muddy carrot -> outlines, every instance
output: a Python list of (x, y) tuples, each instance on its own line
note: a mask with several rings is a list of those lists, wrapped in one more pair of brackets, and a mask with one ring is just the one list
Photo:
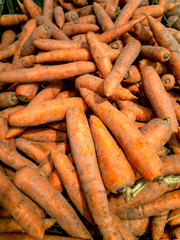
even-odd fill
[(64, 0), (58, 0), (58, 1), (63, 8), (64, 9), (68, 11), (75, 10), (76, 10), (76, 8), (72, 2), (68, 2)]
[(165, 74), (161, 76), (161, 79), (165, 88), (167, 91), (173, 88), (175, 84), (175, 79), (173, 75), (171, 74)]
[[(43, 224), (42, 223), (41, 219), (38, 215), (33, 208), (26, 200), (23, 195), (14, 185), (1, 171), (0, 174), (1, 186), (0, 195), (1, 195), (0, 199), (0, 203), (3, 208), (8, 211), (11, 215), (22, 227), (29, 235), (38, 239), (42, 239), (44, 234)], [(24, 214), (25, 212), (29, 214)]]
[(78, 18), (77, 22), (82, 24), (87, 23), (92, 24), (96, 24), (96, 16), (92, 14), (84, 16)]
[(0, 51), (7, 47), (15, 41), (16, 37), (16, 35), (14, 31), (12, 30), (5, 30), (2, 34), (0, 46)]
[(51, 184), (61, 193), (63, 190), (63, 184), (61, 179), (56, 169), (50, 174), (50, 175), (48, 179)]
[(64, 197), (55, 189), (38, 169), (28, 167), (24, 167), (19, 171), (17, 171), (13, 179), (13, 183), (20, 189), (32, 198), (36, 202), (38, 203), (40, 207), (44, 209), (52, 218), (56, 219), (57, 222), (65, 232), (69, 235), (73, 237), (87, 238), (91, 238), (90, 234), (79, 218), (74, 210)]
[(0, 117), (3, 117), (7, 119), (10, 114), (23, 109), (25, 106), (26, 105), (16, 105), (18, 106), (10, 107), (9, 107), (1, 111), (0, 112)]
[(73, 0), (73, 3), (79, 7), (82, 7), (88, 5), (88, 1), (86, 0)]
[[(70, 143), (71, 150), (77, 171), (84, 194), (86, 200), (90, 211), (93, 218), (99, 229), (102, 236), (105, 240), (109, 238), (115, 239), (119, 239), (118, 234), (112, 221), (108, 207), (108, 203), (105, 190), (100, 174), (98, 167), (95, 151), (93, 140), (91, 135), (86, 116), (80, 108), (76, 107), (73, 107), (68, 110), (66, 115), (67, 131)], [(106, 221), (103, 220), (106, 215)], [(79, 139), (79, 141), (76, 140)], [(83, 173), (86, 172), (86, 174)]]
[(60, 29), (63, 27), (65, 20), (63, 8), (60, 6), (56, 6), (54, 9), (54, 16), (56, 24)]
[(2, 142), (9, 146), (10, 146), (10, 147), (15, 149), (16, 148), (15, 144), (14, 139), (6, 139), (6, 136), (9, 129), (9, 125), (8, 124), (7, 119), (3, 118), (5, 117), (0, 117), (0, 134), (1, 132), (0, 137), (0, 142)]
[(16, 40), (16, 41), (9, 45), (7, 47), (0, 51), (0, 61), (6, 59), (10, 58), (11, 57), (15, 54), (17, 47), (19, 43), (19, 40)]
[(179, 31), (174, 28), (167, 28), (168, 31), (174, 36), (176, 40), (180, 43), (180, 31)]
[(161, 157), (161, 158), (163, 165), (163, 169), (164, 175), (173, 175), (171, 174), (175, 175), (180, 173), (180, 168), (178, 164), (179, 164), (180, 154), (172, 154), (167, 156)]
[(48, 126), (54, 129), (65, 132), (67, 131), (66, 122), (64, 121), (58, 121), (56, 122), (52, 122), (47, 124), (47, 126)]
[(134, 27), (133, 32), (137, 39), (143, 44), (148, 45), (152, 45), (154, 42), (153, 34), (150, 34), (150, 32), (146, 30), (146, 28), (142, 25), (144, 24), (138, 23), (134, 25)]
[(169, 213), (167, 221), (170, 226), (173, 227), (177, 227), (180, 223), (180, 208), (178, 208), (176, 209), (169, 212), (171, 213)]
[(42, 9), (32, 0), (24, 0), (23, 3), (25, 8), (28, 12), (31, 17), (31, 18), (35, 18), (36, 19), (37, 17), (42, 15)]
[(138, 69), (135, 65), (131, 65), (128, 70), (124, 77), (124, 79), (122, 81), (125, 83), (133, 84), (141, 81), (141, 77)]
[(15, 93), (13, 92), (1, 92), (0, 95), (0, 108), (4, 108), (11, 107), (17, 105), (18, 101), (19, 102), (18, 98), (17, 98)]
[(121, 40), (117, 40), (109, 44), (112, 49), (118, 49), (122, 50), (124, 46)]
[(162, 47), (156, 46), (143, 45), (142, 44), (140, 53), (142, 57), (147, 58), (153, 61), (165, 62), (169, 60), (170, 56), (170, 54), (169, 50)]
[(26, 15), (29, 20), (31, 17), (28, 12), (24, 6), (23, 2), (22, 4), (19, 0), (17, 0), (17, 2), (22, 12)]
[(99, 29), (99, 27), (95, 24), (82, 24), (76, 23), (78, 24), (69, 24), (63, 27), (62, 30), (63, 31), (65, 35), (70, 36), (74, 36), (72, 35), (87, 33), (89, 31), (97, 32)]
[(117, 144), (104, 125), (101, 121), (100, 119), (95, 116), (91, 115), (89, 122), (90, 122), (90, 127), (96, 150), (98, 162), (105, 187), (111, 192), (116, 193), (121, 191), (125, 188), (134, 184), (135, 178), (133, 171), (129, 163), (125, 157), (122, 151), (118, 146)]
[(56, 97), (56, 99), (68, 98), (73, 97), (78, 97), (79, 96), (78, 92), (74, 89), (70, 89), (70, 90), (63, 91), (59, 93)]
[[(10, 239), (17, 240), (33, 240), (35, 239), (30, 236), (26, 234), (22, 233), (1, 233), (0, 236), (0, 240), (12, 240)], [(75, 238), (67, 237), (52, 235), (45, 235), (43, 239), (44, 240), (84, 240), (86, 239), (79, 238)]]
[(28, 20), (26, 15), (22, 14), (4, 14), (0, 16), (0, 26), (6, 26), (4, 27), (16, 25), (26, 22)]
[[(127, 117), (115, 108), (106, 100), (102, 98), (98, 95), (89, 90), (84, 88), (80, 88), (80, 92), (83, 98), (88, 105), (109, 129), (116, 138), (119, 143), (124, 151), (126, 157), (133, 167), (139, 171), (145, 179), (152, 181), (154, 179), (158, 178), (163, 175), (161, 171), (162, 165), (161, 161), (154, 151), (150, 146), (145, 140), (143, 136), (139, 131), (133, 124), (133, 123), (129, 121)], [(126, 134), (126, 139), (125, 137)]]
[(104, 92), (105, 96), (109, 97), (110, 96), (114, 93), (119, 84), (123, 79), (130, 66), (137, 57), (139, 54), (141, 46), (140, 42), (136, 40), (132, 40), (126, 45), (120, 53), (117, 59), (113, 68), (109, 74), (106, 77), (103, 84)]
[(159, 75), (163, 75), (164, 74), (169, 73), (169, 69), (168, 68), (164, 63), (158, 62), (153, 62), (147, 59), (143, 59), (139, 61), (138, 66), (139, 71), (141, 72), (144, 66), (151, 66), (156, 70)]
[(22, 84), (18, 85), (15, 92), (18, 99), (24, 102), (28, 102), (32, 100), (35, 96), (38, 90), (39, 84), (40, 83), (32, 83), (28, 84)]
[(64, 14), (66, 22), (73, 22), (77, 20), (78, 19), (78, 15), (77, 12), (73, 11), (69, 11)]
[(44, 0), (43, 9), (42, 16), (43, 16), (47, 18), (51, 21), (52, 21), (53, 17), (53, 0)]
[(152, 217), (150, 230), (151, 232), (152, 239), (157, 240), (155, 239), (160, 239), (164, 232), (165, 227), (167, 218), (168, 216), (169, 211), (165, 211), (167, 212), (163, 212), (157, 216)]

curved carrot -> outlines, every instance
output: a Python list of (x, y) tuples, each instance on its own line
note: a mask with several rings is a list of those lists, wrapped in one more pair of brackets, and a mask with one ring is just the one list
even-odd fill
[(13, 106), (17, 105), (18, 101), (19, 102), (18, 98), (17, 98), (15, 93), (13, 92), (1, 92), (0, 95), (0, 108), (12, 107)]
[(7, 47), (15, 41), (16, 37), (16, 35), (14, 31), (12, 30), (6, 30), (2, 33), (0, 47), (0, 51)]
[(106, 100), (102, 98), (98, 95), (89, 90), (84, 88), (80, 88), (80, 92), (85, 101), (88, 105), (94, 112), (110, 130), (112, 133), (114, 135), (124, 151), (126, 157), (133, 167), (139, 171), (142, 176), (146, 179), (151, 181), (157, 178), (162, 175), (161, 169), (162, 165), (161, 161), (154, 151), (150, 146), (145, 140), (143, 136), (139, 131), (133, 124), (133, 123), (129, 121), (127, 117), (115, 108)]
[(60, 6), (56, 6), (54, 9), (54, 16), (56, 24), (60, 29), (63, 27), (65, 20), (63, 8)]
[(161, 76), (161, 79), (165, 88), (167, 91), (171, 89), (172, 89), (175, 84), (175, 79), (173, 75), (171, 74), (165, 74)]
[(24, 0), (23, 3), (25, 8), (28, 12), (31, 17), (31, 18), (35, 18), (35, 20), (38, 16), (42, 15), (42, 9), (32, 0)]
[(27, 16), (23, 14), (3, 14), (5, 15), (1, 15), (0, 18), (0, 26), (7, 26), (5, 27), (10, 26), (16, 25), (26, 22), (28, 20)]
[(16, 148), (15, 144), (14, 139), (6, 139), (6, 136), (9, 129), (9, 126), (6, 118), (2, 117), (0, 117), (0, 134), (1, 132), (0, 137), (0, 142), (2, 142), (9, 146), (10, 146), (10, 147), (15, 149)]
[(44, 0), (43, 9), (42, 16), (47, 17), (51, 22), (53, 18), (53, 0)]

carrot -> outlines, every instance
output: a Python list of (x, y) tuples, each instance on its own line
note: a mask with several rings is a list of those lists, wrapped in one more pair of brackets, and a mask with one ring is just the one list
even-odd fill
[[(177, 139), (176, 141), (176, 136), (178, 129), (177, 130), (178, 125), (177, 118), (170, 99), (167, 94), (167, 93), (159, 76), (156, 72), (153, 67), (149, 66), (147, 66), (143, 68), (141, 72), (142, 76), (142, 80), (145, 92), (145, 93), (151, 104), (154, 111), (157, 116), (158, 117), (163, 119), (166, 118), (170, 118), (171, 125), (173, 134), (168, 142), (170, 148), (174, 151), (180, 149), (180, 145), (179, 144)], [(159, 94), (161, 97), (161, 101), (165, 102), (164, 103), (163, 106), (159, 101)]]
[(138, 69), (135, 65), (131, 65), (128, 70), (124, 77), (124, 79), (122, 80), (124, 83), (128, 83), (131, 84), (136, 83), (141, 81), (141, 77)]
[(170, 155), (162, 157), (161, 158), (163, 165), (163, 169), (164, 175), (169, 175), (173, 174), (175, 175), (180, 173), (180, 169), (178, 163), (179, 165), (180, 154), (173, 154), (171, 155)]
[(16, 40), (16, 41), (9, 45), (7, 47), (0, 51), (0, 61), (6, 59), (10, 58), (11, 57), (15, 54), (17, 47), (19, 43), (19, 40)]
[(25, 42), (36, 28), (37, 27), (36, 24), (36, 20), (34, 19), (30, 19), (24, 26), (22, 30), (21, 37), (20, 35), (19, 43), (17, 47), (16, 51), (13, 57), (13, 62), (17, 60), (18, 58), (19, 60), (21, 49)]
[(0, 46), (0, 51), (7, 47), (15, 41), (16, 37), (16, 33), (12, 30), (5, 30), (2, 34)]
[(121, 191), (125, 188), (134, 184), (135, 178), (133, 171), (130, 165), (126, 159), (122, 151), (118, 146), (104, 125), (100, 120), (100, 119), (95, 116), (91, 115), (90, 120), (90, 127), (92, 135), (94, 141), (99, 165), (103, 181), (106, 188), (111, 192), (116, 193)]
[(52, 37), (58, 40), (71, 40), (68, 38), (69, 37), (65, 35), (62, 30), (58, 28), (55, 24), (50, 21), (50, 20), (43, 16), (39, 16), (36, 21), (38, 26), (41, 25), (48, 25), (50, 28)]
[[(94, 50), (93, 53), (91, 48), (89, 52), (89, 50), (84, 48), (79, 48), (81, 49), (65, 49), (55, 50), (47, 52), (40, 53), (37, 55), (36, 56), (35, 62), (37, 63), (52, 62), (68, 62), (87, 61), (91, 61), (93, 60)], [(106, 63), (108, 58), (109, 62), (110, 66), (111, 65), (111, 61), (113, 61), (117, 58), (120, 51), (117, 49), (106, 49), (106, 61), (104, 60)], [(101, 46), (99, 46), (101, 49), (101, 51), (105, 56), (104, 52), (104, 48), (101, 48)], [(96, 59), (95, 56), (94, 59)], [(96, 62), (98, 61), (96, 60), (95, 60)]]
[(144, 24), (138, 23), (134, 25), (134, 29), (133, 32), (137, 39), (143, 44), (148, 45), (152, 45), (154, 42), (153, 34), (150, 34), (149, 30), (148, 32), (147, 29), (142, 25)]
[(36, 49), (34, 44), (34, 40), (41, 38), (41, 39), (45, 39), (50, 38), (51, 34), (51, 31), (49, 26), (47, 25), (42, 25), (40, 26), (35, 29), (24, 43), (21, 49), (20, 53), (20, 57), (21, 57), (33, 54), (34, 53)]
[(162, 47), (156, 46), (143, 45), (142, 47), (141, 45), (141, 50), (140, 52), (141, 56), (149, 59), (153, 61), (165, 62), (169, 60), (170, 56), (170, 54), (169, 50)]
[[(100, 174), (98, 167), (94, 146), (92, 138), (86, 117), (82, 110), (77, 107), (71, 107), (67, 112), (66, 116), (67, 130), (68, 135), (73, 158), (84, 194), (86, 200), (90, 211), (93, 218), (99, 229), (103, 239), (119, 239), (118, 234), (112, 221), (108, 207), (108, 203), (105, 190)], [(106, 218), (106, 221), (103, 220)]]
[(1, 132), (0, 137), (0, 142), (2, 142), (9, 146), (10, 146), (10, 147), (15, 149), (16, 148), (15, 144), (14, 139), (6, 139), (6, 135), (9, 129), (7, 118), (6, 120), (4, 117), (0, 117), (0, 134)]
[(161, 79), (165, 88), (167, 91), (171, 89), (172, 89), (175, 84), (175, 79), (173, 75), (171, 74), (165, 74), (161, 76)]
[(99, 27), (95, 24), (82, 24), (76, 23), (78, 24), (69, 24), (65, 26), (63, 26), (62, 31), (63, 31), (65, 35), (70, 36), (76, 35), (77, 34), (87, 33), (89, 31), (97, 32), (99, 29)]
[(82, 7), (86, 5), (88, 5), (88, 1), (86, 0), (73, 0), (73, 3), (78, 6), (80, 7), (81, 6)]
[(26, 15), (22, 14), (4, 14), (0, 16), (0, 26), (6, 26), (4, 27), (16, 25), (26, 22), (28, 20)]
[(58, 1), (63, 8), (64, 9), (68, 11), (75, 10), (76, 8), (72, 2), (68, 2), (64, 0), (58, 0)]
[[(157, 215), (162, 212), (172, 210), (178, 208), (179, 208), (180, 204), (179, 197), (180, 199), (180, 190), (178, 190), (174, 191), (165, 193), (157, 198), (146, 203), (139, 205), (138, 206), (134, 208), (130, 208), (118, 211), (118, 217), (119, 217), (123, 219), (134, 219), (148, 217), (152, 216)], [(163, 205), (161, 205), (161, 204), (163, 200)], [(173, 200), (172, 202), (172, 198), (173, 196)]]
[[(72, 163), (65, 154), (55, 149), (51, 151), (52, 157), (52, 158), (55, 168), (57, 171), (67, 192), (69, 197), (79, 211), (90, 223), (94, 225), (94, 222), (87, 206), (87, 204), (83, 194), (81, 185), (75, 168)], [(73, 192), (72, 189), (72, 185), (73, 187)]]
[(168, 214), (168, 218), (166, 222), (168, 222), (168, 224), (172, 227), (177, 227), (179, 225), (180, 221), (180, 208), (177, 208), (177, 209), (170, 211), (169, 216)]
[(69, 235), (73, 237), (87, 238), (91, 238), (90, 234), (81, 221), (71, 206), (58, 190), (56, 190), (42, 174), (42, 172), (37, 169), (28, 167), (25, 167), (20, 170), (16, 172), (15, 176), (13, 179), (13, 183), (20, 189), (32, 198), (42, 208), (53, 218), (54, 218), (64, 231)]
[(127, 117), (115, 108), (106, 100), (102, 98), (98, 95), (85, 88), (81, 88), (80, 91), (81, 94), (87, 104), (109, 129), (116, 138), (123, 150), (127, 159), (135, 169), (137, 169), (144, 178), (151, 181), (158, 178), (162, 175), (161, 169), (162, 165), (161, 161), (154, 151), (150, 146), (145, 140), (143, 136), (139, 131), (134, 125), (133, 123), (129, 121)]
[(165, 231), (161, 237), (160, 240), (171, 240), (171, 238), (169, 234), (170, 234), (169, 231), (165, 230)]
[(163, 120), (159, 118), (153, 118), (153, 119), (146, 123), (140, 130), (140, 131), (144, 136), (147, 142), (157, 151), (167, 143), (171, 136), (172, 132), (170, 124), (167, 119)]
[(180, 43), (180, 31), (177, 30), (173, 28), (167, 28), (168, 31), (174, 36), (176, 40)]
[(0, 217), (3, 218), (7, 218), (11, 217), (10, 213), (8, 213), (5, 209), (1, 208), (0, 211)]
[[(0, 71), (1, 71), (6, 67), (9, 65), (12, 65), (8, 62), (0, 62)], [(4, 86), (0, 86), (0, 91), (1, 89), (1, 88)]]
[(28, 12), (31, 17), (31, 18), (35, 18), (35, 20), (38, 16), (42, 15), (42, 9), (32, 0), (24, 0), (23, 3), (25, 8)]
[(28, 84), (21, 84), (17, 86), (16, 91), (16, 93), (15, 91), (17, 98), (18, 96), (18, 99), (24, 102), (28, 102), (32, 100), (35, 96), (38, 90), (39, 84), (40, 83), (32, 83)]
[(141, 96), (140, 89), (139, 90), (140, 83), (137, 83), (133, 84), (126, 84), (126, 89), (128, 90), (133, 94), (138, 97)]
[(129, 1), (128, 1), (120, 12), (115, 21), (115, 25), (116, 27), (121, 25), (127, 23), (132, 16), (134, 12), (138, 7), (142, 1), (143, 0), (131, 0)]
[(21, 138), (16, 138), (15, 143), (16, 143), (16, 147), (19, 149), (32, 159), (38, 164), (40, 164), (50, 152), (50, 150), (45, 147), (41, 146), (39, 143), (25, 139)]
[(63, 91), (59, 93), (56, 97), (56, 99), (69, 98), (74, 97), (78, 97), (78, 93), (75, 89), (71, 89), (69, 90)]
[(159, 75), (163, 75), (164, 74), (169, 73), (169, 69), (168, 68), (164, 63), (158, 62), (150, 62), (152, 61), (145, 59), (143, 59), (139, 61), (138, 66), (139, 71), (141, 72), (144, 66), (152, 66), (156, 71)]
[(117, 103), (118, 105), (121, 110), (124, 109), (128, 108), (129, 109), (134, 111), (136, 115), (136, 120), (138, 121), (147, 122), (153, 119), (154, 117), (154, 113), (152, 109), (150, 108), (148, 108), (138, 104), (136, 101), (132, 101), (126, 100), (127, 101), (118, 100)]
[(124, 46), (121, 40), (117, 40), (109, 44), (112, 49), (118, 49), (122, 50)]
[(47, 126), (53, 128), (53, 129), (65, 132), (67, 131), (66, 122), (64, 121), (58, 121), (54, 122), (51, 122), (47, 124)]
[(16, 171), (15, 169), (9, 166), (5, 166), (7, 167), (4, 167), (4, 171), (6, 176), (11, 180), (13, 179), (11, 178), (13, 178)]
[(102, 31), (103, 32), (104, 32), (111, 29), (115, 28), (115, 26), (112, 20), (107, 13), (103, 8), (101, 5), (96, 2), (93, 2), (93, 9), (95, 14), (97, 18), (97, 20), (99, 24)]
[(60, 29), (63, 27), (65, 20), (63, 8), (60, 6), (56, 6), (54, 9), (54, 16), (56, 24)]
[(106, 77), (103, 84), (104, 92), (105, 96), (109, 97), (110, 96), (113, 94), (118, 86), (118, 85), (123, 79), (130, 66), (137, 57), (140, 51), (141, 46), (139, 41), (135, 40), (133, 40), (129, 42), (120, 53), (117, 59), (113, 68), (109, 74)]
[(129, 32), (126, 32), (122, 34), (121, 39), (124, 45), (125, 45), (132, 40), (136, 40), (135, 39)]
[(84, 16), (78, 18), (77, 21), (77, 23), (81, 23), (82, 24), (87, 23), (92, 24), (96, 24), (96, 16), (92, 14)]
[(73, 11), (69, 11), (64, 14), (66, 22), (72, 22), (77, 20), (78, 19), (78, 15), (77, 12)]
[(19, 102), (18, 98), (17, 98), (15, 93), (13, 92), (1, 92), (0, 95), (0, 108), (12, 107), (13, 106), (17, 105), (18, 101)]
[(19, 0), (17, 0), (17, 2), (20, 8), (24, 15), (25, 14), (26, 15), (29, 20), (31, 17), (28, 12), (24, 6), (23, 2), (22, 4)]
[(44, 0), (43, 9), (42, 16), (43, 16), (47, 18), (51, 21), (52, 21), (53, 17), (53, 0)]
[(179, 226), (174, 229), (173, 230), (171, 234), (171, 236), (174, 238), (172, 239), (176, 238), (174, 239), (179, 239), (180, 237), (180, 227)]
[[(44, 234), (43, 224), (41, 219), (30, 204), (27, 202), (23, 195), (14, 185), (1, 171), (0, 174), (1, 187), (0, 192), (0, 205), (11, 214), (11, 215), (21, 226), (29, 235), (36, 238), (37, 239), (42, 239)], [(28, 213), (29, 214), (24, 214), (24, 213)]]
[[(81, 98), (67, 98), (69, 99), (63, 98), (65, 99), (55, 99), (51, 100), (26, 108), (22, 111), (19, 111), (13, 114), (9, 117), (9, 123), (14, 126), (22, 127), (27, 126), (33, 126), (40, 125), (46, 123), (65, 119), (65, 115), (67, 110), (71, 107), (73, 106), (77, 106), (81, 108), (82, 110), (87, 111), (87, 106)], [(31, 115), (29, 115), (29, 110), (31, 113)]]
[(127, 108), (128, 109), (125, 109), (121, 110), (121, 114), (122, 112), (130, 121), (135, 122), (136, 118), (136, 115), (134, 111)]
[(93, 62), (83, 61), (78, 61), (78, 62), (49, 66), (42, 66), (35, 68), (19, 69), (0, 73), (0, 82), (11, 83), (17, 82), (22, 83), (44, 82), (50, 82), (58, 80), (63, 79), (69, 78), (88, 73), (93, 72), (96, 70), (96, 66)]
[[(26, 234), (20, 233), (1, 233), (0, 236), (0, 240), (12, 240), (10, 239), (17, 240), (36, 240), (30, 236)], [(45, 235), (43, 239), (44, 240), (84, 240), (81, 238), (75, 238), (67, 237), (52, 235)]]
[(25, 106), (23, 105), (16, 105), (18, 106), (10, 107), (9, 107), (1, 111), (0, 112), (0, 117), (3, 117), (7, 119), (10, 114), (23, 109)]
[(50, 174), (50, 175), (48, 179), (51, 184), (61, 193), (63, 190), (63, 186), (62, 181), (56, 169)]
[(151, 224), (151, 230), (150, 228), (152, 239), (157, 240), (155, 239), (160, 239), (164, 232), (165, 227), (167, 218), (168, 216), (169, 211), (166, 211), (161, 213), (157, 216), (152, 217)]
[(60, 151), (64, 153), (68, 153), (70, 151), (69, 144), (65, 142), (36, 142), (38, 143), (42, 146), (48, 148), (50, 150), (52, 150), (57, 147)]

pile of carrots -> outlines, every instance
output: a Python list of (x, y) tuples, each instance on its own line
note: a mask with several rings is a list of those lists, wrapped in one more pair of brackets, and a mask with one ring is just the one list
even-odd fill
[[(178, 4), (168, 3), (164, 0), (159, 0), (157, 4), (151, 6), (147, 0), (44, 0), (43, 9), (31, 0), (18, 1), (23, 14), (4, 14), (0, 16), (0, 26), (3, 31), (0, 46), (0, 216), (0, 240), (51, 240), (90, 239), (101, 240), (136, 240), (145, 234), (149, 234), (153, 240), (180, 239), (180, 105), (180, 31), (165, 26), (162, 22), (163, 15), (174, 8)], [(59, 232), (52, 232), (56, 227)], [(14, 32), (13, 27), (20, 30)]]

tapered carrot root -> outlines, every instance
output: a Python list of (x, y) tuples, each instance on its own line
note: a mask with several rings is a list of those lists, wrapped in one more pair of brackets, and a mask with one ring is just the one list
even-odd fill
[(76, 23), (78, 24), (69, 24), (63, 27), (62, 30), (63, 31), (65, 35), (70, 36), (74, 36), (72, 35), (87, 33), (89, 31), (97, 32), (99, 29), (99, 27), (97, 25), (93, 24), (82, 24)]
[(9, 26), (18, 25), (18, 24), (26, 22), (28, 20), (26, 15), (20, 14), (3, 14), (5, 15), (1, 15), (0, 18), (0, 26)]
[(19, 0), (17, 0), (17, 2), (21, 10), (27, 17), (29, 20), (31, 18), (28, 12), (24, 6), (23, 2), (22, 4)]
[(15, 91), (17, 98), (18, 96), (18, 99), (24, 102), (28, 102), (32, 100), (35, 96), (38, 90), (39, 84), (40, 83), (32, 83), (28, 84), (21, 84), (17, 86), (16, 91), (16, 93)]
[(1, 40), (0, 47), (0, 51), (7, 47), (15, 41), (16, 37), (16, 35), (14, 31), (10, 30), (5, 30), (2, 35)]
[(90, 118), (90, 127), (95, 145), (99, 165), (103, 181), (106, 188), (111, 192), (116, 193), (123, 190), (125, 188), (134, 184), (135, 178), (133, 171), (130, 165), (126, 159), (122, 151), (118, 146), (104, 125), (100, 120), (100, 119), (95, 116), (92, 115)]
[(1, 92), (0, 95), (0, 108), (5, 108), (14, 106), (19, 102), (18, 98), (17, 98), (15, 93), (13, 92)]
[(54, 16), (56, 24), (60, 29), (63, 27), (65, 20), (63, 8), (60, 6), (56, 6), (54, 9)]
[(153, 240), (160, 239), (160, 238), (164, 232), (165, 227), (167, 218), (168, 216), (169, 211), (165, 211), (167, 212), (164, 212), (158, 215), (159, 216), (155, 216), (152, 218), (151, 225), (151, 235)]
[(131, 65), (128, 70), (126, 74), (125, 75), (124, 79), (123, 80), (124, 83), (129, 83), (131, 84), (136, 83), (141, 81), (141, 77), (138, 69), (135, 65)]
[(18, 106), (10, 107), (9, 107), (1, 111), (0, 112), (0, 117), (3, 117), (7, 119), (10, 114), (23, 109), (25, 106), (23, 105), (16, 105)]
[(53, 187), (39, 170), (35, 170), (34, 168), (25, 167), (18, 171), (17, 171), (13, 180), (14, 184), (33, 199), (53, 218), (56, 219), (57, 222), (71, 237), (91, 238), (91, 237), (88, 231), (82, 223), (77, 215), (71, 206), (61, 194)]
[[(26, 200), (23, 195), (1, 171), (0, 173), (0, 180), (2, 184), (1, 185), (0, 193), (1, 197), (0, 198), (0, 203), (2, 207), (8, 211), (11, 215), (21, 226), (29, 235), (38, 239), (42, 239), (44, 234), (43, 224), (42, 223), (41, 219), (38, 215), (33, 208)], [(29, 214), (24, 214), (25, 212)]]
[[(133, 167), (139, 171), (145, 179), (149, 180), (153, 180), (157, 177), (162, 175), (161, 169), (162, 165), (161, 161), (154, 151), (150, 146), (145, 140), (143, 136), (133, 124), (129, 121), (127, 117), (115, 108), (106, 100), (102, 98), (98, 95), (85, 88), (80, 88), (80, 92), (84, 99), (87, 104), (109, 129), (116, 138), (119, 143), (123, 149), (126, 157)], [(125, 134), (127, 138), (124, 137), (124, 133)], [(126, 128), (125, 126), (126, 123)], [(148, 156), (147, 154), (148, 151)]]
[(32, 0), (24, 0), (23, 3), (25, 8), (28, 12), (31, 17), (31, 18), (35, 18), (35, 20), (38, 16), (42, 15), (42, 9)]
[[(84, 194), (86, 200), (90, 211), (95, 222), (98, 226), (101, 233), (104, 239), (112, 238), (115, 239), (119, 239), (111, 218), (109, 212), (107, 199), (105, 190), (100, 174), (97, 163), (94, 146), (90, 131), (87, 120), (85, 115), (80, 108), (76, 107), (71, 107), (68, 111), (66, 115), (67, 128), (68, 136), (70, 141), (70, 145), (73, 157)], [(103, 220), (106, 215), (106, 222)], [(75, 140), (79, 138), (79, 141)], [(86, 170), (86, 174), (82, 174), (85, 172)]]
[(50, 175), (48, 179), (51, 184), (61, 193), (63, 190), (63, 184), (61, 179), (56, 169), (50, 174)]
[(180, 208), (176, 208), (178, 209), (173, 210), (169, 213), (167, 221), (170, 226), (173, 227), (178, 227), (176, 226), (180, 225)]
[(6, 59), (10, 58), (11, 57), (15, 54), (19, 41), (20, 40), (16, 40), (16, 41), (9, 45), (7, 47), (0, 51), (0, 61)]
[(136, 59), (140, 51), (141, 46), (139, 41), (135, 40), (133, 40), (129, 42), (120, 53), (117, 59), (113, 68), (109, 74), (106, 77), (104, 81), (104, 92), (105, 96), (109, 97), (110, 96), (116, 91), (116, 89), (121, 81), (122, 81), (125, 75), (133, 61)]
[(42, 15), (47, 18), (51, 21), (52, 21), (53, 17), (53, 0), (44, 0), (43, 10)]
[[(83, 194), (81, 185), (76, 171), (75, 168), (72, 163), (65, 154), (62, 153), (55, 149), (53, 150), (52, 151), (52, 159), (55, 167), (58, 173), (69, 196), (71, 200), (79, 211), (90, 223), (94, 224), (94, 222), (87, 206), (87, 204)], [(72, 187), (73, 185), (73, 193), (72, 190), (71, 185)]]
[(7, 121), (4, 117), (0, 117), (0, 134), (1, 132), (0, 137), (0, 142), (2, 142), (9, 146), (10, 146), (10, 147), (15, 149), (16, 148), (15, 144), (14, 139), (6, 139), (6, 136), (9, 129), (9, 126)]

